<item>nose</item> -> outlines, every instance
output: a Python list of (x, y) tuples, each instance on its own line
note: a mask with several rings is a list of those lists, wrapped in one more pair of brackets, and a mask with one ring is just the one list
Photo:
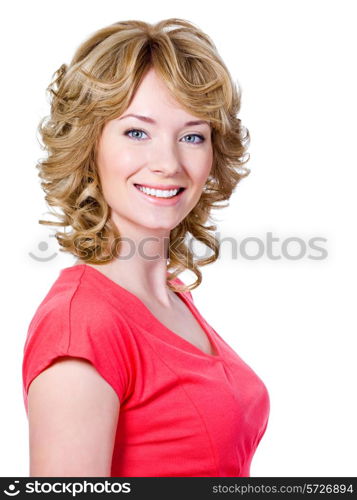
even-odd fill
[(168, 177), (171, 176), (171, 177), (182, 172), (182, 168), (181, 161), (179, 153), (175, 144), (169, 143), (171, 144), (161, 145), (157, 150), (151, 159), (150, 166), (150, 171), (160, 173)]

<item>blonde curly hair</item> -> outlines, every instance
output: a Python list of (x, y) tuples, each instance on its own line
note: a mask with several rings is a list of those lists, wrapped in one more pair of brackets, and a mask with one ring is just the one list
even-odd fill
[[(198, 267), (214, 262), (219, 256), (220, 243), (211, 232), (217, 230), (215, 225), (204, 225), (208, 220), (211, 224), (210, 212), (212, 208), (225, 208), (228, 204), (217, 204), (229, 199), (238, 182), (251, 171), (243, 166), (250, 158), (247, 150), (250, 140), (249, 132), (237, 116), (241, 101), (241, 90), (233, 81), (212, 40), (194, 24), (186, 20), (171, 18), (152, 24), (136, 20), (120, 21), (97, 31), (80, 45), (69, 65), (64, 64), (53, 74), (51, 83), (47, 88), (50, 98), (50, 115), (43, 118), (38, 127), (47, 156), (37, 162), (42, 189), (46, 192), (45, 200), (49, 206), (61, 208), (62, 213), (53, 213), (60, 221), (39, 220), (40, 224), (73, 228), (70, 232), (57, 231), (55, 235), (62, 251), (70, 253), (88, 263), (105, 265), (119, 255), (120, 232), (110, 219), (111, 210), (103, 196), (95, 160), (98, 142), (105, 123), (121, 115), (128, 107), (146, 72), (153, 67), (163, 79), (170, 93), (188, 112), (210, 122), (213, 153), (213, 165), (199, 201), (189, 214), (170, 233), (168, 272), (167, 285), (173, 291), (192, 290), (202, 282), (202, 274)], [(214, 252), (208, 257), (197, 260), (185, 241), (189, 234)], [(194, 283), (183, 288), (169, 282), (186, 269), (190, 269), (198, 277)]]

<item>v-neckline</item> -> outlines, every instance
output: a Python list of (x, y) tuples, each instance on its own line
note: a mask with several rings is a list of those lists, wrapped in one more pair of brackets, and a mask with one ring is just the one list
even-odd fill
[[(86, 271), (90, 270), (89, 272), (96, 276), (109, 285), (114, 289), (118, 290), (139, 305), (156, 324), (159, 328), (163, 329), (171, 335), (174, 335), (176, 340), (184, 346), (188, 347), (194, 354), (198, 354), (208, 359), (217, 360), (221, 360), (221, 352), (212, 334), (209, 330), (209, 327), (204, 324), (197, 309), (191, 300), (185, 296), (185, 292), (174, 292), (186, 306), (198, 323), (205, 334), (213, 350), (217, 354), (210, 354), (203, 351), (195, 345), (179, 335), (161, 322), (138, 296), (123, 287), (97, 269), (87, 264), (76, 264), (67, 268), (63, 269), (63, 271), (78, 268), (82, 268)], [(184, 284), (177, 278), (171, 281), (177, 281), (181, 284)]]

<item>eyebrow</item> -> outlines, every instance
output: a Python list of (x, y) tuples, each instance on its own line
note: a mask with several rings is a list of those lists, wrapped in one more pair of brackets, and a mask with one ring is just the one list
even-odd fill
[[(134, 117), (138, 119), (148, 123), (157, 124), (157, 122), (153, 119), (149, 117), (135, 114), (126, 114), (117, 120), (121, 120), (128, 117)], [(184, 124), (184, 126), (192, 126), (197, 125), (206, 124), (210, 126), (209, 122), (204, 120), (192, 120), (194, 121), (189, 121)]]

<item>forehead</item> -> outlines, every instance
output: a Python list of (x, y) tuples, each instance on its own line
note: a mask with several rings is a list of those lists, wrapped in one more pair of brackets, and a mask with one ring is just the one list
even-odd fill
[(122, 115), (122, 117), (130, 115), (138, 115), (148, 123), (156, 124), (160, 121), (168, 121), (177, 120), (181, 122), (185, 122), (194, 121), (209, 125), (209, 121), (201, 120), (197, 117), (186, 110), (182, 106), (170, 93), (164, 81), (152, 67), (144, 76), (128, 108)]

